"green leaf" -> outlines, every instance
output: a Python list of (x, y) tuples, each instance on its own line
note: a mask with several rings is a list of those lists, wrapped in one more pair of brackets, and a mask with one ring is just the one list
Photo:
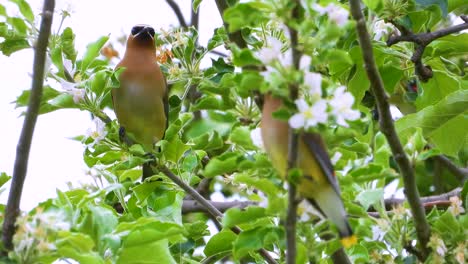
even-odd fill
[(367, 7), (368, 7), (375, 12), (378, 12), (383, 6), (383, 1), (381, 0), (363, 0), (363, 1)]
[(237, 239), (234, 243), (234, 248), (233, 252), (236, 259), (240, 259), (241, 258), (250, 252), (256, 251), (261, 248), (272, 248), (272, 244), (277, 242), (284, 237), (284, 230), (274, 227), (259, 227), (257, 228), (245, 231), (239, 234)]
[(96, 41), (87, 45), (87, 49), (85, 53), (81, 62), (81, 72), (85, 72), (91, 64), (99, 55), (101, 49), (109, 39), (109, 36), (103, 36), (105, 37), (101, 37)]
[[(155, 241), (147, 241), (140, 243), (134, 239), (131, 242), (125, 241), (124, 242), (121, 249), (119, 251), (117, 259), (117, 264), (132, 264), (151, 263), (155, 263), (155, 261), (159, 263), (175, 264), (176, 262), (172, 256), (169, 249), (168, 240), (164, 239)], [(135, 235), (142, 237), (145, 235), (140, 232), (136, 232)]]
[(194, 111), (207, 109), (218, 110), (226, 110), (227, 108), (225, 105), (225, 101), (221, 98), (213, 96), (205, 96), (197, 100), (196, 104), (191, 107), (191, 111)]
[(1, 43), (0, 44), (0, 50), (5, 56), (9, 56), (13, 53), (20, 50), (25, 49), (31, 47), (26, 39), (19, 38), (21, 39), (7, 39)]
[(66, 27), (63, 31), (60, 37), (60, 41), (62, 49), (62, 51), (65, 55), (65, 58), (69, 59), (73, 63), (75, 63), (77, 55), (77, 50), (76, 52), (74, 40), (75, 40), (75, 35), (70, 27)]
[(0, 175), (0, 187), (1, 187), (13, 177), (7, 175), (5, 172), (1, 172)]
[(219, 156), (212, 158), (206, 166), (203, 173), (204, 176), (209, 178), (226, 173), (231, 173), (236, 170), (238, 165), (240, 156), (237, 153), (233, 152), (228, 152)]
[(16, 3), (22, 15), (31, 23), (35, 22), (34, 21), (34, 15), (30, 6), (25, 0), (9, 0), (12, 2)]
[(207, 46), (208, 50), (212, 50), (219, 46), (223, 45), (228, 39), (228, 37), (226, 31), (224, 27), (220, 27), (220, 28), (215, 29), (213, 37), (208, 41), (208, 45)]
[(6, 8), (2, 5), (0, 3), (0, 16), (7, 16)]
[(15, 31), (15, 33), (19, 34), (21, 36), (26, 36), (28, 33), (29, 27), (26, 23), (22, 18), (14, 17), (8, 17), (7, 20), (13, 27)]
[(73, 100), (73, 96), (69, 94), (65, 93), (60, 94), (60, 95), (49, 101), (49, 104), (58, 108), (75, 108), (76, 106), (75, 102)]
[(427, 107), (419, 112), (405, 116), (396, 122), (396, 127), (399, 134), (403, 135), (407, 134), (407, 130), (413, 127), (419, 127), (423, 129), (424, 136), (428, 138), (443, 152), (456, 157), (457, 152), (467, 144), (468, 120), (466, 117), (468, 113), (468, 90), (460, 90), (450, 94), (435, 105)]
[(193, 138), (193, 143), (194, 141), (195, 145), (191, 147), (196, 150), (199, 150), (210, 151), (222, 148), (224, 145), (224, 141), (223, 139), (215, 129), (215, 131), (209, 132), (195, 138)]
[(259, 219), (267, 216), (266, 213), (265, 208), (261, 207), (254, 206), (250, 206), (244, 209), (234, 208), (229, 209), (225, 213), (222, 221), (223, 227), (229, 228), (243, 223), (245, 223), (255, 221)]
[(229, 32), (234, 32), (239, 30), (244, 27), (256, 27), (263, 23), (268, 21), (269, 17), (265, 13), (263, 10), (259, 10), (254, 4), (248, 3), (239, 3), (229, 8), (224, 11), (223, 19), (229, 24)]
[(355, 245), (350, 249), (350, 251), (349, 255), (352, 262), (353, 263), (369, 263), (369, 254), (367, 248), (359, 244)]
[(426, 47), (425, 54), (430, 54), (431, 57), (446, 56), (453, 56), (465, 54), (468, 52), (468, 45), (465, 44), (468, 43), (468, 33), (463, 33), (455, 35), (450, 35), (437, 39), (433, 41)]
[(213, 256), (213, 255), (228, 251), (231, 251), (233, 247), (233, 243), (237, 236), (234, 232), (228, 229), (223, 229), (222, 231), (218, 233), (211, 237), (209, 241), (207, 243), (205, 248), (204, 249), (204, 254), (207, 256)]
[(439, 7), (444, 17), (446, 17), (448, 13), (448, 4), (447, 0), (415, 0), (416, 4), (422, 8), (427, 8), (430, 6), (434, 5), (438, 7)]
[(334, 49), (329, 52), (327, 56), (329, 70), (331, 75), (336, 76), (339, 78), (350, 70), (354, 64), (348, 52), (341, 50)]
[(460, 89), (460, 82), (454, 77), (450, 75), (445, 71), (433, 70), (433, 76), (428, 82), (424, 83), (419, 83), (422, 90), (417, 99), (415, 104), (416, 104), (418, 111), (426, 107), (434, 104), (438, 102), (444, 98), (449, 94), (455, 91)]
[(244, 126), (239, 126), (241, 127), (237, 127), (231, 132), (230, 137), (230, 141), (243, 148), (246, 150), (256, 150), (257, 148), (253, 143), (251, 138), (250, 136), (250, 132), (251, 132), (249, 128)]
[(190, 149), (191, 148), (181, 141), (181, 140), (178, 136), (174, 136), (170, 141), (161, 141), (162, 152), (163, 154), (166, 159), (175, 163), (178, 163), (179, 160), (186, 151)]
[(252, 65), (258, 65), (256, 66), (262, 65), (261, 61), (259, 60), (255, 57), (250, 49), (245, 48), (240, 50), (238, 49), (234, 49), (233, 52), (233, 62), (235, 66), (242, 67)]
[(119, 177), (119, 182), (122, 182), (126, 180), (126, 179), (130, 179), (131, 181), (135, 181), (141, 177), (142, 175), (142, 170), (140, 169), (137, 169), (133, 170), (125, 170)]
[(195, 13), (197, 13), (200, 5), (202, 1), (203, 0), (193, 0), (192, 4), (192, 8)]
[(391, 63), (389, 63), (379, 67), (379, 71), (383, 80), (385, 89), (388, 93), (393, 93), (395, 89), (395, 88), (400, 82), (404, 75), (404, 71), (400, 68), (396, 67)]
[(238, 86), (237, 84), (236, 89), (240, 97), (245, 98), (247, 98), (252, 95), (252, 91), (257, 90), (261, 87), (264, 81), (264, 79), (260, 74), (259, 72), (255, 71), (256, 72), (251, 72), (243, 71), (243, 72), (239, 77), (241, 78), (236, 78), (236, 81), (238, 81)]
[(458, 8), (463, 7), (467, 8), (468, 7), (468, 3), (464, 0), (448, 0), (448, 12), (452, 12), (454, 10)]
[(73, 259), (80, 263), (87, 264), (95, 264), (104, 263), (104, 261), (97, 253), (92, 250), (95, 246), (94, 242), (88, 235), (81, 233), (73, 233), (66, 231), (61, 231), (58, 233), (59, 239), (55, 243), (57, 247), (57, 251), (60, 256)]
[(370, 85), (370, 83), (367, 77), (366, 71), (362, 65), (356, 65), (356, 70), (353, 76), (349, 82), (348, 85), (349, 92), (354, 96), (355, 100), (356, 103), (361, 101), (364, 96), (365, 92), (369, 89)]
[(378, 203), (383, 197), (384, 192), (382, 188), (378, 188), (376, 189), (370, 190), (366, 190), (359, 193), (356, 198), (357, 200), (363, 207), (366, 211), (371, 205)]
[(90, 85), (91, 91), (93, 91), (97, 96), (101, 96), (106, 86), (108, 78), (108, 74), (107, 70), (103, 70), (94, 74), (90, 81)]
[(433, 223), (434, 228), (441, 234), (456, 234), (460, 232), (461, 231), (461, 227), (457, 220), (451, 212), (447, 211), (445, 213), (441, 215), (439, 219)]

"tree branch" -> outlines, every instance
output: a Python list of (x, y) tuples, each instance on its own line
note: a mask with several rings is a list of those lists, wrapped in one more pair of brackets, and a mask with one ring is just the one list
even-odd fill
[(428, 45), (433, 41), (437, 39), (463, 30), (468, 29), (468, 16), (461, 16), (464, 23), (435, 31), (426, 33), (414, 34), (411, 30), (404, 27), (400, 25), (394, 21), (389, 21), (394, 25), (401, 31), (401, 35), (391, 35), (387, 41), (387, 46), (391, 46), (397, 43), (402, 42), (411, 42), (415, 43), (415, 50), (411, 59), (415, 66), (416, 75), (417, 74), (421, 81), (425, 82), (430, 79), (433, 75), (431, 68), (429, 66), (423, 65), (422, 60), (422, 56), (427, 45)]
[[(238, 208), (243, 209), (247, 207), (252, 205), (256, 205), (256, 203), (251, 201), (237, 201), (221, 202), (207, 201), (218, 210), (221, 212), (225, 212), (227, 210), (231, 208)], [(182, 213), (184, 214), (196, 212), (206, 212), (206, 208), (197, 201), (195, 200), (184, 200), (183, 202), (182, 209)]]
[[(158, 169), (162, 172), (170, 179), (180, 187), (195, 200), (202, 206), (204, 207), (209, 214), (213, 216), (213, 221), (218, 222), (221, 226), (220, 220), (223, 216), (222, 212), (216, 208), (213, 204), (204, 198), (194, 189), (177, 176), (168, 168), (164, 165), (160, 165)], [(264, 249), (260, 249), (258, 252), (268, 263), (273, 264), (277, 263), (275, 259)], [(241, 229), (237, 227), (232, 227), (232, 231), (238, 234), (241, 232)]]
[[(296, 264), (296, 230), (297, 208), (297, 203), (296, 199), (297, 193), (296, 183), (289, 180), (288, 183), (288, 207), (285, 227), (286, 231), (287, 248), (286, 259), (286, 264)], [(288, 146), (288, 164), (286, 174), (287, 176), (291, 170), (296, 167), (296, 163), (298, 154), (298, 135), (291, 126), (289, 128), (288, 135), (289, 139)], [(293, 27), (287, 26), (290, 34), (292, 54), (292, 64), (296, 70), (299, 68), (299, 64), (301, 53), (298, 49), (298, 33)], [(289, 85), (290, 100), (294, 102), (298, 97), (299, 88), (297, 82)], [(299, 1), (295, 1), (295, 5), (291, 14), (293, 19), (297, 18), (300, 10), (300, 5)]]
[[(424, 208), (425, 207), (431, 207), (431, 208), (435, 205), (450, 205), (450, 197), (456, 196), (460, 196), (461, 194), (462, 188), (460, 187), (449, 192), (437, 195), (429, 196), (425, 197), (421, 197), (420, 200)], [(387, 210), (392, 208), (405, 202), (405, 199), (393, 198), (388, 198), (390, 199), (385, 199), (384, 203)]]
[(196, 12), (193, 8), (193, 2), (192, 0), (191, 13), (191, 23), (190, 21), (191, 26), (192, 26), (197, 29), (198, 32), (199, 26), (199, 8)]
[(181, 27), (185, 28), (188, 26), (183, 15), (179, 6), (174, 0), (166, 0), (167, 4), (171, 7), (178, 19)]
[(233, 32), (229, 32), (229, 24), (224, 20), (223, 16), (224, 12), (229, 6), (226, 0), (215, 0), (217, 7), (223, 21), (223, 24), (227, 33), (228, 33), (229, 40), (234, 43), (240, 48), (246, 48), (247, 46), (246, 42), (245, 42), (240, 31)]
[(350, 7), (353, 18), (356, 20), (356, 27), (368, 77), (371, 83), (371, 88), (375, 97), (378, 109), (380, 129), (385, 136), (388, 142), (400, 171), (402, 175), (405, 188), (405, 194), (408, 200), (411, 209), (415, 224), (416, 232), (423, 261), (426, 259), (429, 253), (427, 246), (430, 236), (430, 227), (427, 221), (424, 209), (420, 200), (420, 196), (416, 184), (414, 172), (410, 162), (403, 148), (396, 132), (391, 114), (387, 96), (385, 92), (384, 85), (375, 63), (371, 41), (366, 26), (366, 22), (362, 13), (359, 0), (350, 0)]
[(464, 183), (468, 178), (468, 170), (466, 169), (458, 168), (450, 159), (443, 155), (439, 155), (434, 157), (438, 162), (449, 170), (460, 182)]
[(43, 6), (42, 17), (38, 39), (35, 48), (33, 69), (32, 86), (28, 105), (21, 133), (19, 139), (17, 147), (12, 181), (7, 204), (3, 226), (3, 234), (2, 238), (5, 248), (11, 250), (13, 247), (12, 238), (15, 232), (15, 225), (16, 219), (20, 212), (20, 204), (24, 182), (27, 172), (28, 162), (32, 139), (41, 101), (43, 87), (46, 55), (53, 17), (55, 2), (54, 0), (45, 0)]

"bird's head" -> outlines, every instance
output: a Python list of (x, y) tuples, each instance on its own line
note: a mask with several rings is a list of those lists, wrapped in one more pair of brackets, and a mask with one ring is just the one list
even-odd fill
[(128, 47), (133, 47), (131, 46), (140, 47), (146, 47), (154, 49), (155, 45), (154, 41), (155, 31), (151, 26), (147, 25), (139, 24), (140, 25), (136, 25), (132, 28), (130, 36), (128, 37), (127, 46)]

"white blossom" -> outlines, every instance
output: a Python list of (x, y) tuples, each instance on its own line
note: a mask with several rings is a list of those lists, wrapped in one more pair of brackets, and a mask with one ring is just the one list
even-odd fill
[(387, 35), (393, 28), (391, 24), (390, 23), (386, 23), (382, 20), (378, 20), (380, 21), (375, 22), (373, 26), (373, 29), (374, 35), (373, 39), (377, 41), (381, 40), (383, 36)]
[(348, 127), (346, 120), (352, 121), (358, 119), (360, 115), (359, 111), (353, 110), (352, 106), (354, 102), (354, 98), (351, 93), (345, 91), (345, 86), (341, 86), (336, 89), (334, 96), (329, 103), (332, 108), (332, 115), (334, 115), (336, 119), (337, 124), (342, 125), (340, 126)]
[(256, 54), (262, 63), (266, 65), (271, 64), (274, 60), (278, 60), (284, 67), (289, 67), (292, 63), (292, 56), (290, 48), (284, 53), (281, 51), (283, 43), (278, 39), (274, 37), (269, 36), (266, 40), (264, 48), (263, 46)]
[(104, 139), (107, 134), (107, 132), (105, 129), (105, 123), (103, 122), (98, 118), (94, 118), (93, 121), (95, 124), (95, 128), (94, 130), (90, 128), (90, 129), (87, 130), (87, 135), (88, 137), (92, 137), (94, 139), (94, 143), (97, 143), (103, 139)]
[(325, 123), (328, 117), (326, 111), (327, 106), (325, 101), (321, 100), (317, 101), (311, 106), (303, 99), (296, 99), (295, 103), (299, 111), (299, 112), (294, 115), (289, 119), (289, 123), (291, 127), (296, 129), (304, 127), (306, 129), (307, 129), (320, 123)]
[(455, 258), (458, 263), (460, 264), (464, 264), (465, 262), (465, 257), (467, 249), (465, 243), (466, 242), (461, 242), (463, 243), (459, 243), (457, 247), (454, 251)]
[(321, 86), (322, 82), (322, 75), (318, 73), (305, 72), (304, 79), (305, 84), (309, 87), (309, 94), (311, 97), (313, 102), (316, 101), (320, 100), (322, 95), (322, 90)]
[(298, 205), (298, 210), (300, 217), (300, 221), (303, 222), (308, 221), (312, 218), (309, 216), (313, 215), (317, 216), (322, 219), (326, 218), (313, 206), (308, 201), (304, 200), (302, 200)]
[(337, 153), (336, 151), (332, 157), (331, 156), (331, 161), (333, 165), (337, 165), (336, 164), (341, 158), (343, 156), (342, 153), (337, 151)]
[(433, 234), (430, 238), (428, 245), (431, 248), (436, 252), (436, 254), (442, 257), (444, 257), (447, 251), (447, 249), (445, 245), (443, 240), (436, 234)]
[(332, 3), (331, 3), (325, 7), (323, 7), (317, 4), (313, 4), (311, 7), (321, 15), (327, 14), (330, 20), (334, 22), (339, 26), (341, 27), (347, 24), (348, 21), (349, 11), (339, 6)]
[(251, 129), (250, 136), (252, 141), (254, 145), (258, 147), (259, 148), (263, 149), (264, 147), (263, 141), (261, 133), (261, 129), (258, 127), (252, 130)]
[(281, 54), (282, 43), (279, 39), (272, 37), (267, 37), (265, 44), (265, 46), (260, 49), (257, 53), (257, 57), (265, 64), (269, 64), (274, 60), (278, 58), (279, 54)]
[(373, 225), (372, 228), (373, 237), (372, 240), (382, 240), (387, 232), (390, 230), (390, 223), (385, 219), (376, 219), (376, 225)]
[(463, 207), (462, 202), (459, 198), (458, 196), (453, 196), (449, 198), (451, 205), (449, 206), (448, 211), (452, 213), (455, 216), (457, 216), (465, 212), (465, 210)]
[(86, 94), (85, 89), (81, 88), (77, 88), (78, 84), (62, 80), (60, 83), (61, 84), (63, 91), (64, 89), (66, 93), (71, 95), (73, 98), (74, 103), (77, 104), (81, 102), (85, 97)]
[(309, 68), (312, 61), (311, 57), (309, 55), (303, 54), (301, 57), (299, 64), (299, 69), (301, 70), (308, 71)]

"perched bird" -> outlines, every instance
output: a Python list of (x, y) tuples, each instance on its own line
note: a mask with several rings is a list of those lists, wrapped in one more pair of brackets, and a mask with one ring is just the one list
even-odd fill
[[(120, 87), (112, 90), (113, 105), (118, 120), (121, 127), (120, 134), (124, 134), (133, 141), (142, 145), (145, 151), (152, 152), (155, 143), (163, 138), (167, 127), (168, 115), (168, 93), (166, 81), (160, 68), (156, 61), (156, 49), (154, 39), (155, 32), (152, 27), (145, 25), (136, 25), (132, 29), (127, 41), (125, 54), (116, 68), (125, 68), (119, 77), (120, 83)], [(143, 178), (151, 176), (152, 172), (148, 164), (144, 164), (143, 169)]]
[[(339, 188), (334, 174), (334, 170), (324, 144), (319, 134), (312, 133), (299, 133), (298, 144), (297, 167), (301, 169), (303, 175), (297, 186), (298, 192), (323, 214), (333, 222), (338, 228), (342, 244), (347, 248), (357, 242), (348, 221), (347, 215), (342, 202)], [(288, 134), (289, 126), (287, 122), (273, 118), (272, 113), (278, 110), (282, 105), (282, 99), (273, 97), (272, 95), (265, 95), (262, 115), (261, 130), (264, 145), (273, 165), (280, 175), (284, 178), (286, 178), (288, 153)]]

